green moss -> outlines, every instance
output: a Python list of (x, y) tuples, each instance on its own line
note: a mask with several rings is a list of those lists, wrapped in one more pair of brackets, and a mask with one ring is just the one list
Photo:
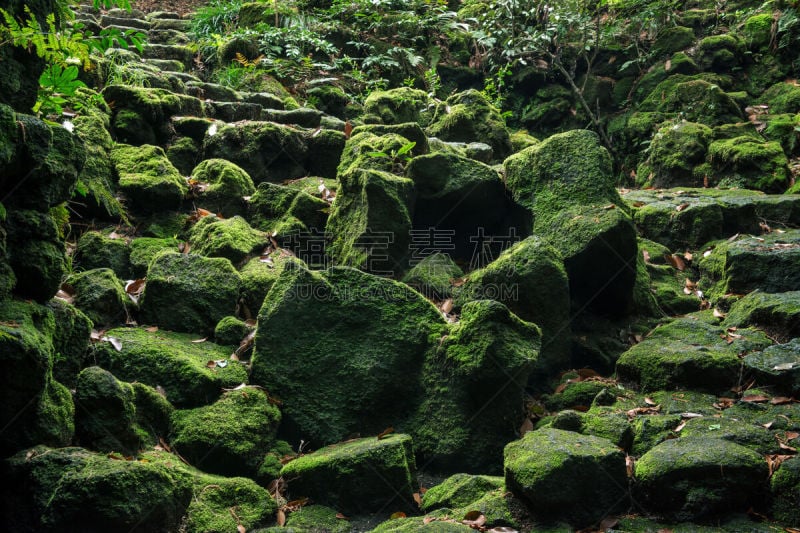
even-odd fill
[(768, 105), (770, 113), (776, 114), (785, 113), (796, 113), (800, 107), (800, 88), (792, 83), (782, 82), (773, 85), (762, 94), (760, 98), (761, 102)]
[[(308, 234), (323, 230), (330, 206), (326, 201), (302, 190), (269, 183), (261, 183), (251, 198), (248, 207), (248, 220), (254, 227), (272, 234), (282, 239), (292, 238), (293, 234), (298, 238), (310, 236)], [(317, 178), (313, 194), (319, 194), (319, 186), (325, 184), (321, 178)]]
[(16, 209), (9, 211), (6, 219), (8, 264), (12, 268), (16, 283), (13, 290), (16, 295), (43, 303), (50, 299), (56, 292), (68, 270), (66, 253), (64, 243), (59, 237), (56, 221), (47, 213), (37, 211)]
[(614, 387), (613, 385), (599, 381), (584, 381), (570, 382), (564, 381), (565, 388), (557, 393), (550, 395), (543, 395), (542, 400), (549, 411), (559, 411), (563, 409), (575, 408), (580, 406), (587, 407), (591, 405), (594, 398), (603, 390)]
[(687, 438), (668, 440), (651, 449), (636, 462), (635, 473), (638, 484), (638, 495), (654, 510), (677, 520), (687, 520), (735, 510), (745, 510), (751, 500), (762, 489), (756, 480), (766, 479), (767, 467), (761, 455), (737, 444), (720, 439), (704, 437)]
[(346, 515), (356, 513), (382, 510), (387, 507), (411, 510), (415, 505), (412, 494), (418, 489), (415, 474), (415, 464), (411, 438), (407, 435), (393, 434), (379, 440), (374, 437), (361, 439), (328, 446), (313, 453), (298, 457), (284, 466), (280, 476), (291, 481), (290, 489), (294, 495), (310, 497), (316, 502), (333, 507)]
[(242, 168), (224, 159), (205, 159), (196, 166), (191, 172), (192, 179), (205, 185), (197, 200), (203, 207), (216, 213), (220, 213), (229, 216), (243, 213), (243, 197), (251, 195), (256, 191), (252, 179)]
[[(392, 154), (397, 154), (403, 147), (408, 145), (410, 141), (396, 133), (388, 133), (379, 135), (367, 130), (351, 136), (345, 144), (338, 168), (338, 172), (341, 181), (341, 175), (358, 168), (378, 170), (388, 172), (401, 173), (405, 165), (403, 156), (396, 157)], [(380, 156), (375, 154), (385, 154)]]
[(576, 525), (591, 523), (616, 508), (626, 507), (624, 495), (627, 487), (624, 453), (606, 439), (555, 429), (545, 428), (527, 433), (522, 438), (507, 445), (504, 452), (506, 487), (526, 499), (535, 515), (545, 516), (549, 519), (562, 518)]
[(510, 138), (513, 153), (519, 152), (526, 148), (536, 145), (540, 142), (537, 138), (529, 134), (525, 131), (517, 131), (510, 134)]
[(221, 345), (238, 345), (241, 340), (246, 336), (250, 329), (245, 322), (233, 316), (226, 316), (219, 321), (216, 326), (214, 332), (214, 338), (217, 343)]
[(653, 330), (645, 339), (628, 350), (617, 361), (617, 375), (620, 380), (634, 382), (644, 391), (663, 390), (678, 386), (714, 392), (726, 390), (736, 383), (741, 364), (739, 354), (767, 347), (772, 343), (762, 332), (751, 329), (736, 330), (739, 336), (727, 342), (724, 328), (710, 323), (707, 314), (698, 314), (674, 320)]
[(794, 524), (798, 523), (798, 503), (800, 503), (800, 461), (794, 459), (783, 462), (770, 479), (770, 491), (773, 497), (772, 510), (774, 517), (781, 522)]
[(287, 528), (293, 528), (298, 531), (320, 532), (333, 533), (347, 533), (351, 531), (351, 527), (347, 520), (343, 520), (337, 517), (338, 512), (334, 509), (320, 505), (308, 505), (290, 514), (287, 520)]
[(253, 258), (243, 266), (240, 272), (242, 282), (241, 293), (245, 305), (252, 316), (256, 315), (261, 307), (265, 297), (277, 279), (288, 262), (297, 260), (278, 251), (269, 256), (269, 262), (259, 257)]
[(483, 142), (491, 146), (496, 159), (500, 161), (512, 153), (511, 141), (503, 119), (500, 113), (483, 94), (476, 90), (472, 89), (461, 93), (457, 93), (446, 100), (445, 105), (437, 107), (437, 112), (427, 130), (429, 135), (446, 141), (469, 142)]
[(116, 184), (114, 178), (113, 164), (109, 156), (109, 152), (113, 144), (112, 139), (108, 131), (108, 117), (104, 115), (86, 115), (75, 117), (73, 121), (75, 134), (83, 140), (86, 147), (87, 157), (84, 165), (78, 177), (78, 190), (85, 189), (85, 196), (83, 200), (87, 205), (90, 214), (97, 214), (103, 217), (121, 218), (125, 222), (127, 218), (125, 209), (116, 197)]
[(55, 330), (52, 337), (53, 349), (53, 376), (56, 380), (70, 388), (74, 388), (77, 375), (81, 368), (85, 367), (86, 353), (89, 342), (90, 331), (93, 325), (90, 319), (82, 312), (71, 304), (59, 299), (54, 299), (48, 302), (47, 307), (53, 312), (55, 320)]
[(704, 125), (687, 122), (680, 122), (673, 124), (667, 124), (661, 127), (652, 138), (650, 148), (650, 156), (646, 163), (652, 173), (646, 176), (640, 171), (640, 179), (646, 179), (646, 185), (662, 188), (678, 185), (702, 185), (702, 176), (694, 176), (695, 167), (705, 160), (708, 144), (712, 136), (712, 132), (710, 128)]
[(795, 337), (800, 337), (800, 291), (796, 291), (772, 294), (755, 290), (734, 304), (729, 311), (723, 323), (724, 327), (736, 327), (755, 326), (769, 333), (770, 337), (774, 338), (779, 342), (785, 342)]
[(428, 511), (442, 507), (451, 508), (464, 507), (481, 498), (488, 492), (504, 487), (504, 481), (502, 477), (462, 474), (455, 474), (424, 493), (423, 500), (423, 510)]
[(163, 252), (151, 261), (147, 274), (147, 282), (140, 304), (143, 320), (174, 331), (191, 331), (199, 333), (211, 332), (218, 321), (225, 316), (232, 314), (238, 301), (241, 278), (227, 258), (209, 258), (198, 255)]
[(743, 136), (730, 139), (719, 140), (711, 143), (708, 150), (709, 158), (716, 171), (726, 176), (726, 180), (732, 184), (743, 187), (776, 192), (781, 192), (785, 189), (788, 176), (787, 159), (779, 142), (771, 141), (760, 141), (749, 136)]
[(719, 34), (706, 37), (699, 41), (696, 53), (698, 64), (703, 71), (729, 72), (739, 64), (739, 59), (744, 50), (743, 44), (736, 34), (728, 33)]
[(76, 412), (76, 438), (85, 447), (104, 452), (118, 452), (124, 455), (135, 455), (143, 445), (136, 431), (135, 422), (134, 388), (129, 384), (118, 381), (111, 373), (96, 366), (84, 369), (78, 376), (75, 396)]
[[(432, 335), (441, 335), (445, 325), (439, 311), (419, 294), (402, 284), (346, 268), (335, 268), (321, 272), (312, 272), (293, 261), (285, 268), (273, 285), (259, 313), (251, 376), (252, 382), (263, 386), (283, 400), (282, 411), (286, 420), (297, 428), (304, 439), (311, 439), (318, 443), (335, 442), (356, 431), (377, 433), (405, 418), (419, 399), (419, 374)], [(305, 324), (305, 334), (275, 339), (274, 331), (293, 331), (299, 322)], [(297, 365), (298, 353), (303, 353), (305, 364)], [(402, 375), (404, 379), (388, 380), (389, 375)]]
[(75, 297), (74, 302), (75, 306), (88, 316), (96, 326), (109, 326), (127, 322), (129, 299), (122, 284), (110, 268), (98, 268), (69, 276), (65, 281), (75, 289)]
[(226, 219), (220, 219), (214, 216), (206, 216), (197, 221), (189, 231), (189, 241), (192, 247), (192, 252), (211, 257), (220, 257), (228, 259), (233, 263), (238, 263), (244, 259), (250, 254), (258, 252), (265, 247), (268, 242), (268, 236), (264, 233), (254, 229), (240, 216)]
[(84, 270), (99, 268), (110, 268), (121, 279), (130, 279), (132, 275), (129, 256), (130, 250), (125, 239), (120, 238), (112, 239), (98, 231), (90, 231), (85, 233), (79, 238), (76, 249), (73, 255), (73, 268)]
[(683, 26), (673, 26), (665, 29), (659, 33), (657, 38), (653, 45), (652, 51), (656, 55), (668, 55), (688, 48), (694, 43), (695, 37), (693, 29)]
[(778, 344), (771, 346), (760, 352), (750, 353), (744, 357), (745, 368), (754, 374), (761, 386), (772, 386), (777, 391), (781, 391), (792, 395), (800, 390), (800, 376), (798, 372), (800, 366), (797, 354), (800, 347), (800, 340), (796, 338), (782, 344)]
[(738, 106), (720, 87), (723, 81), (711, 75), (705, 74), (690, 76), (675, 74), (660, 83), (641, 103), (639, 111), (654, 111), (670, 114), (678, 114), (687, 120), (711, 126), (727, 123), (737, 122), (741, 120), (741, 112)]
[(352, 130), (351, 137), (361, 133), (370, 133), (379, 137), (390, 134), (395, 134), (408, 140), (416, 143), (409, 155), (416, 156), (427, 154), (429, 150), (428, 138), (423, 130), (417, 122), (407, 122), (396, 124), (367, 124), (358, 126)]
[(377, 115), (384, 124), (398, 124), (410, 122), (417, 122), (424, 126), (428, 124), (424, 113), (430, 103), (430, 99), (425, 91), (404, 87), (386, 91), (372, 91), (364, 101), (364, 113)]
[(132, 382), (136, 415), (136, 423), (140, 430), (147, 433), (145, 446), (160, 444), (160, 439), (166, 439), (172, 433), (171, 418), (174, 409), (165, 396), (152, 387), (138, 382)]
[(137, 145), (156, 145), (158, 141), (156, 134), (153, 128), (139, 112), (131, 109), (120, 109), (114, 116), (112, 123), (113, 130), (117, 138), (122, 142)]
[(415, 265), (411, 269), (404, 277), (402, 281), (429, 298), (443, 300), (453, 295), (453, 288), (452, 281), (458, 279), (463, 276), (463, 271), (453, 261), (449, 255), (437, 252), (424, 258)]
[(245, 388), (225, 392), (214, 404), (189, 410), (176, 410), (172, 416), (173, 433), (171, 441), (180, 454), (196, 466), (208, 472), (230, 476), (240, 475), (254, 477), (266, 451), (270, 447), (281, 418), (280, 412), (271, 402), (266, 393), (258, 388)]
[(411, 223), (410, 212), (413, 189), (413, 180), (400, 178), (386, 172), (353, 168), (339, 176), (340, 187), (325, 230), (332, 237), (328, 252), (335, 264), (355, 267), (378, 273), (397, 276), (406, 270), (408, 258)]
[(194, 477), (193, 488), (193, 497), (187, 509), (183, 524), (189, 531), (201, 533), (210, 533), (236, 530), (240, 524), (249, 531), (253, 528), (270, 523), (276, 510), (275, 501), (269, 493), (250, 479), (239, 477), (228, 478), (201, 474)]
[(134, 278), (143, 278), (146, 274), (152, 259), (161, 252), (167, 250), (177, 251), (179, 242), (176, 238), (171, 238), (139, 237), (132, 239), (129, 245), (130, 253), (129, 259), (132, 272)]
[[(122, 348), (117, 350), (111, 342), (102, 342), (95, 344), (94, 354), (97, 364), (111, 372), (121, 380), (136, 381), (155, 387), (162, 387), (169, 401), (179, 407), (191, 407), (212, 402), (219, 396), (223, 387), (232, 388), (247, 381), (247, 373), (241, 363), (227, 360), (230, 354), (230, 347), (221, 347), (211, 342), (193, 343), (198, 335), (182, 334), (159, 330), (152, 332), (139, 328), (120, 328), (107, 331), (104, 336), (118, 340)], [(223, 361), (224, 366), (217, 365), (210, 369), (208, 361)]]
[(196, 165), (200, 156), (202, 145), (200, 142), (188, 137), (179, 137), (171, 142), (166, 149), (165, 153), (168, 159), (182, 175), (188, 175)]
[(202, 102), (196, 98), (181, 94), (177, 94), (164, 89), (157, 88), (115, 85), (109, 85), (103, 89), (102, 94), (107, 102), (114, 102), (117, 110), (128, 109), (138, 112), (146, 122), (155, 128), (161, 127), (172, 115), (190, 115), (199, 116), (203, 115)]
[(344, 90), (337, 86), (330, 84), (313, 87), (307, 91), (308, 96), (313, 97), (316, 101), (316, 108), (326, 113), (337, 117), (343, 120), (350, 118), (354, 118), (350, 112), (351, 97), (346, 94)]
[(147, 145), (138, 147), (126, 145), (116, 145), (111, 152), (111, 157), (119, 176), (119, 189), (130, 201), (133, 207), (140, 211), (149, 212), (178, 208), (182, 201), (183, 197), (188, 191), (188, 186), (178, 171), (166, 157), (164, 151), (160, 147)]

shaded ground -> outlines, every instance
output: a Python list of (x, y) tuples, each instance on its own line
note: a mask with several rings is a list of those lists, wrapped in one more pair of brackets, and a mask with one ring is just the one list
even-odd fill
[(198, 7), (207, 3), (207, 0), (133, 0), (131, 3), (134, 8), (147, 12), (158, 11), (171, 11), (176, 12), (182, 15), (195, 11)]

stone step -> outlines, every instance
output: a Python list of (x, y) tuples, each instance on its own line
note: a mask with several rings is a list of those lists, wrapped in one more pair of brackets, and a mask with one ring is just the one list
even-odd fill
[(103, 15), (100, 19), (101, 26), (106, 27), (118, 27), (135, 28), (141, 30), (150, 30), (151, 24), (145, 20), (137, 18), (123, 17), (119, 17), (107, 15)]
[(320, 126), (321, 120), (323, 113), (317, 110), (308, 108), (301, 108), (292, 110), (273, 110), (275, 109), (265, 110), (262, 114), (262, 119), (268, 121), (282, 124), (295, 125), (307, 128), (315, 128)]
[(223, 102), (231, 102), (241, 100), (241, 96), (234, 90), (218, 84), (203, 82), (186, 82), (187, 94), (202, 99), (206, 99)]
[(201, 82), (200, 78), (199, 78), (193, 74), (185, 72), (175, 71), (166, 71), (165, 73), (178, 79), (185, 83), (194, 82)]
[(150, 30), (148, 33), (148, 42), (155, 44), (176, 45), (182, 45), (189, 44), (191, 41), (190, 37), (185, 33), (175, 30)]
[(145, 59), (144, 62), (153, 66), (163, 71), (166, 71), (170, 73), (183, 73), (184, 64), (179, 61), (173, 60)]
[(236, 122), (244, 120), (255, 121), (260, 121), (264, 112), (259, 104), (238, 101), (228, 102), (223, 102), (213, 101), (206, 104), (206, 111), (208, 115), (225, 122)]
[(193, 65), (194, 57), (194, 51), (189, 47), (181, 45), (173, 45), (149, 44), (144, 47), (143, 57), (151, 59), (171, 59), (179, 61), (183, 64), (186, 70), (191, 70)]
[(103, 29), (115, 29), (122, 33), (129, 32), (133, 33), (134, 32), (142, 33), (146, 33), (146, 30), (130, 26), (114, 25), (108, 25), (103, 27)]
[(143, 11), (138, 9), (132, 8), (129, 10), (121, 8), (114, 8), (107, 11), (106, 14), (107, 16), (119, 18), (131, 18), (140, 20), (144, 20), (146, 17), (146, 13)]
[(179, 19), (182, 17), (179, 13), (168, 11), (153, 11), (155, 12), (148, 13), (146, 17), (148, 21), (149, 20), (154, 21), (152, 20), (171, 19)]
[(241, 95), (243, 101), (261, 105), (265, 109), (270, 109), (281, 110), (285, 109), (285, 105), (282, 99), (270, 93), (253, 93), (243, 92)]
[(201, 143), (210, 126), (214, 123), (214, 119), (192, 116), (175, 116), (171, 118), (172, 126), (179, 135), (187, 137)]
[(185, 32), (189, 30), (191, 26), (191, 20), (187, 19), (156, 19), (152, 21), (151, 29), (156, 30), (174, 30), (182, 32)]

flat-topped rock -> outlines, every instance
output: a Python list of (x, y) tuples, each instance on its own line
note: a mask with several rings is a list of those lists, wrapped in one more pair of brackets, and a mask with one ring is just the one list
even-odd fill
[(99, 21), (100, 25), (106, 28), (111, 27), (120, 27), (131, 28), (141, 30), (148, 30), (151, 26), (150, 22), (134, 17), (123, 17), (106, 14), (106, 15), (101, 16)]

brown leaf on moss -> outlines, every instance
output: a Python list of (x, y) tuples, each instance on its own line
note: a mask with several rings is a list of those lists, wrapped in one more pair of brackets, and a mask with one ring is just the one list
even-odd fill
[(377, 435), (377, 440), (381, 440), (391, 434), (395, 432), (393, 427), (389, 427), (387, 428)]
[(393, 513), (392, 513), (389, 518), (391, 520), (403, 518), (406, 518), (407, 515), (403, 512), (402, 511), (398, 511)]
[(286, 514), (282, 509), (278, 509), (276, 518), (277, 524), (279, 527), (283, 527), (285, 525), (286, 521)]

